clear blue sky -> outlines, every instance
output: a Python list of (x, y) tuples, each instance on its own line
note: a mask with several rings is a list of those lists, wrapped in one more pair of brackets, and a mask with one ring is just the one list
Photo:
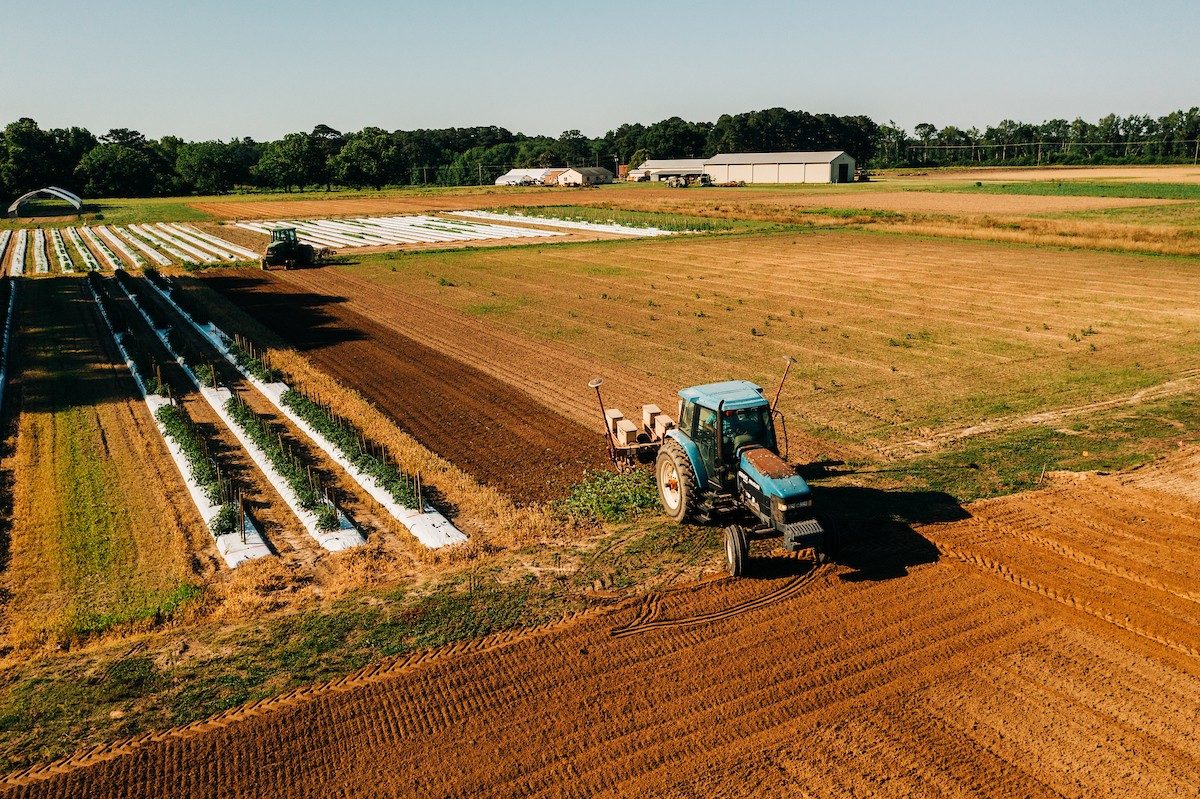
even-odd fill
[(0, 124), (28, 115), (45, 127), (79, 124), (100, 133), (117, 126), (199, 140), (247, 135), (263, 139), (325, 123), (346, 132), (373, 124), (387, 129), (497, 124), (515, 131), (556, 135), (569, 127), (597, 136), (625, 121), (651, 122), (674, 115), (711, 121), (722, 113), (781, 106), (818, 112), (867, 114), (879, 122), (985, 125), (1008, 117), (1032, 122), (1054, 117), (1095, 119), (1108, 112), (1161, 114), (1200, 103), (1200, 10), (1194, 0), (1152, 2), (951, 2), (940, 0), (873, 2), (595, 2), (490, 2), (312, 2), (308, 0), (65, 2), (58, 0), (0, 0), (4, 64), (0, 71)]

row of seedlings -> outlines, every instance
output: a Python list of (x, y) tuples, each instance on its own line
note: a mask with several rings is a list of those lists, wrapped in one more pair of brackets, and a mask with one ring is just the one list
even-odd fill
[[(202, 394), (246, 449), (314, 539), (329, 551), (339, 551), (366, 543), (351, 519), (338, 505), (304, 455), (286, 444), (281, 431), (248, 407), (244, 401), (228, 388), (219, 386), (218, 374), (212, 362), (202, 358), (181, 329), (168, 322), (156, 305), (146, 297), (147, 282), (127, 275), (122, 279), (122, 286), (155, 329), (161, 340), (200, 389)], [(153, 269), (154, 279), (163, 279)]]
[(209, 322), (207, 316), (187, 292), (175, 291), (174, 282), (151, 269), (146, 275), (149, 282), (169, 304), (235, 366), (260, 393), (303, 432), (394, 518), (428, 548), (437, 548), (464, 542), (468, 538), (441, 513), (424, 502), (420, 491), (400, 488), (405, 481), (411, 486), (420, 485), (420, 477), (404, 474), (395, 464), (386, 465), (387, 458), (383, 448), (371, 446), (359, 432), (360, 445), (356, 446), (345, 445), (343, 436), (329, 437), (317, 426), (282, 399), (292, 390), (282, 379), (282, 375), (259, 357), (250, 343), (239, 335), (230, 337)]
[(80, 229), (85, 239), (96, 248), (105, 264), (113, 271), (120, 271), (124, 269), (124, 265), (114, 251), (98, 237), (92, 228), (84, 226)]
[(104, 225), (96, 226), (95, 230), (105, 244), (114, 247), (125, 259), (129, 263), (142, 268), (146, 267), (146, 261), (141, 255), (130, 249), (130, 247)]
[(61, 229), (57, 228), (51, 228), (51, 243), (61, 271), (65, 273), (75, 271), (74, 263), (66, 246)]
[(270, 552), (254, 520), (245, 510), (245, 504), (235, 483), (223, 474), (222, 469), (210, 450), (209, 442), (184, 409), (175, 400), (162, 374), (161, 366), (141, 346), (131, 331), (125, 313), (110, 297), (98, 273), (92, 272), (88, 274), (89, 287), (103, 317), (173, 457), (198, 510), (213, 536), (220, 554), (228, 566), (233, 568), (245, 561), (267, 556)]
[(80, 257), (82, 265), (89, 271), (99, 271), (101, 267), (99, 263), (88, 247), (84, 243), (77, 228), (69, 226), (66, 230), (67, 235)]

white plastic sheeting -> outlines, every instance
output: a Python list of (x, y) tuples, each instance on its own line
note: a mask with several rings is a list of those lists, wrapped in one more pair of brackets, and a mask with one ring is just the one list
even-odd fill
[(505, 223), (520, 222), (596, 232), (601, 232), (635, 236), (662, 236), (673, 235), (673, 231), (665, 230), (652, 227), (635, 227), (611, 223), (604, 224), (552, 218), (499, 213), (483, 211), (456, 211), (447, 213), (453, 216), (496, 221)]
[(38, 195), (61, 199), (69, 203), (78, 211), (82, 209), (82, 199), (77, 195), (65, 189), (52, 186), (28, 192), (17, 199), (8, 207), (8, 213), (11, 214), (18, 210), (19, 206), (26, 201)]
[[(95, 291), (89, 283), (89, 289), (104, 320), (154, 420), (155, 425), (164, 441), (182, 477), (195, 506), (211, 532), (221, 508), (210, 500), (193, 475), (191, 464), (176, 441), (170, 436), (156, 414), (159, 409), (170, 404), (170, 400), (159, 395), (149, 393), (124, 345), (124, 334), (116, 333)], [(216, 547), (229, 568), (236, 568), (241, 562), (271, 555), (271, 551), (260, 533), (251, 520), (247, 518), (242, 532), (214, 536)]]
[(89, 270), (100, 270), (100, 265), (92, 253), (84, 243), (77, 228), (71, 227), (66, 229), (67, 236), (71, 239), (72, 243), (81, 257), (83, 265)]
[(160, 226), (168, 229), (189, 242), (206, 249), (229, 261), (256, 261), (260, 257), (256, 253), (191, 226), (178, 223), (168, 223)]
[(2, 269), (4, 258), (12, 236), (12, 229), (0, 231), (0, 269)]
[[(15, 304), (19, 282), (14, 280), (10, 286), (4, 325), (3, 333), (0, 337), (0, 412), (3, 408), (3, 397), (8, 375), (8, 358), (14, 326)], [(0, 233), (0, 260), (2, 258), (8, 237)]]
[(123, 269), (124, 265), (108, 245), (101, 241), (94, 231), (89, 227), (81, 227), (80, 231), (84, 238), (99, 251), (101, 259), (114, 271)]
[(168, 242), (163, 238), (159, 236), (157, 232), (144, 225), (130, 224), (129, 230), (148, 241), (182, 262), (194, 264), (198, 262), (195, 258), (185, 254)]
[(272, 229), (280, 227), (295, 227), (300, 241), (319, 247), (359, 247), (515, 238), (547, 238), (565, 235), (559, 232), (424, 215), (414, 216), (369, 217), (315, 220), (283, 220), (275, 222), (240, 222), (235, 224), (242, 228), (269, 235)]
[[(269, 481), (311, 537), (326, 550), (335, 552), (363, 545), (366, 541), (347, 519), (339, 518), (339, 529), (331, 531), (320, 530), (316, 513), (304, 508), (299, 498), (284, 477), (278, 473), (264, 451), (256, 445), (229, 413), (225, 406), (233, 394), (228, 389), (203, 386), (197, 376), (185, 363), (172, 346), (165, 331), (154, 329), (156, 335), (170, 354), (176, 358), (181, 369), (196, 387), (201, 395), (235, 437)], [(135, 296), (122, 286), (120, 287), (149, 324), (150, 319)]]
[(49, 262), (47, 256), (45, 244), (45, 236), (44, 231), (40, 228), (36, 228), (32, 234), (32, 243), (35, 269), (35, 273), (45, 274), (49, 272)]
[(10, 266), (10, 274), (14, 276), (23, 275), (25, 270), (25, 260), (27, 245), (28, 229), (20, 228), (15, 231), (13, 238), (13, 251)]
[(162, 266), (166, 266), (172, 264), (171, 260), (148, 244), (132, 232), (120, 226), (115, 226), (110, 230), (115, 236), (132, 245), (156, 263)]
[(337, 446), (288, 407), (281, 399), (290, 387), (282, 382), (266, 383), (244, 369), (233, 356), (229, 347), (229, 337), (214, 324), (200, 325), (177, 304), (170, 295), (154, 283), (150, 283), (151, 287), (173, 307), (195, 330), (206, 338), (252, 385), (342, 468), (374, 499), (425, 546), (432, 549), (465, 542), (468, 537), (455, 527), (443, 514), (429, 507), (415, 509), (406, 507), (397, 502), (383, 484), (373, 476), (361, 470), (343, 454)]
[(146, 267), (146, 261), (142, 256), (130, 249), (128, 245), (124, 242), (105, 226), (96, 226), (95, 231), (105, 243), (111, 245), (124, 256), (128, 263), (141, 267)]

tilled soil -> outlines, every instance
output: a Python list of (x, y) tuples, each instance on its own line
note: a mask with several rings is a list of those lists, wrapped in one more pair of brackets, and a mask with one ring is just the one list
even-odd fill
[(862, 525), (836, 564), (813, 569), (800, 560), (758, 561), (759, 579), (720, 580), (627, 602), (537, 630), (496, 636), (372, 666), (348, 678), (234, 711), (198, 724), (98, 749), (69, 761), (11, 776), (2, 784), (10, 796), (585, 796), (1194, 796), (1200, 749), (1194, 730), (1200, 717), (1200, 613), (1194, 588), (1200, 569), (1200, 519), (1194, 451), (1129, 476), (1053, 476), (1047, 489), (959, 509), (926, 509), (958, 520), (923, 526)]
[[(350, 309), (342, 296), (298, 290), (271, 273), (211, 277), (210, 284), (311, 359), (318, 368), (358, 391), (392, 417), (420, 443), (478, 479), (523, 504), (558, 499), (589, 470), (605, 466), (602, 435), (551, 410), (529, 394), (455, 358), (398, 333), (376, 319)], [(438, 326), (437, 313), (429, 308), (411, 311), (425, 316), (424, 325)], [(555, 365), (549, 362), (527, 366), (532, 370), (553, 370)]]

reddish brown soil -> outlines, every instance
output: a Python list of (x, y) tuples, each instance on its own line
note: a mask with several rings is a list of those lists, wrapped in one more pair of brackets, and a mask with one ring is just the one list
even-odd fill
[[(553, 411), (528, 394), (450, 356), (396, 333), (376, 320), (349, 308), (342, 297), (298, 290), (273, 273), (240, 273), (210, 277), (209, 284), (294, 346), (335, 379), (354, 388), (387, 413), (422, 444), (481, 481), (524, 503), (559, 498), (589, 470), (604, 467), (601, 435)], [(439, 322), (436, 313), (429, 312), (425, 324), (436, 326)]]
[[(1200, 743), (1194, 734), (1200, 702), (1200, 596), (1200, 522), (1194, 454), (1129, 477), (1054, 477), (1046, 490), (957, 509), (934, 495), (888, 494), (889, 513), (859, 520), (839, 563), (813, 570), (800, 561), (759, 562), (760, 579), (723, 580), (632, 601), (539, 630), (492, 637), (369, 667), (349, 678), (236, 710), (190, 727), (145, 736), (8, 778), (6, 795), (27, 797), (190, 796), (882, 796), (1194, 796)], [(862, 508), (871, 497), (829, 489), (824, 502)], [(885, 520), (898, 514), (912, 523), (956, 515), (959, 520), (915, 527)]]

